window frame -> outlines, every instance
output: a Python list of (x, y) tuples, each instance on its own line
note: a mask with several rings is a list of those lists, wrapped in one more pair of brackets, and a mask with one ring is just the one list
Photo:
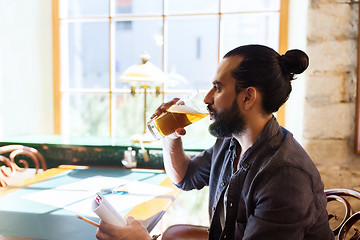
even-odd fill
[[(59, 11), (60, 9), (60, 0), (52, 0), (52, 14), (53, 48), (53, 108), (54, 134), (61, 135), (62, 125), (62, 110), (61, 101), (63, 93), (61, 89), (61, 76), (60, 31), (60, 22), (61, 20)], [(288, 47), (288, 28), (289, 0), (280, 0), (279, 18), (279, 53), (282, 54), (286, 52)], [(126, 92), (122, 91), (114, 90), (114, 86), (111, 82), (113, 72), (112, 67), (112, 55), (111, 57), (112, 49), (111, 30), (109, 32), (110, 50), (109, 59), (110, 63), (109, 76), (110, 86), (108, 91), (106, 91), (110, 98), (110, 114), (109, 119), (110, 131), (109, 136), (112, 137), (112, 94), (119, 93), (129, 93), (130, 91)], [(221, 31), (221, 16), (226, 13), (220, 12), (221, 0), (219, 0), (219, 12), (215, 13), (203, 14), (200, 15), (210, 15), (219, 14), (218, 32), (218, 47), (217, 52), (218, 58), (218, 62), (220, 61)], [(285, 105), (283, 105), (276, 114), (280, 126), (285, 124)], [(196, 15), (196, 14), (164, 14), (164, 5), (166, 0), (163, 0), (163, 12), (162, 16), (163, 24), (162, 35), (164, 35), (165, 18), (169, 16)], [(178, 90), (180, 91), (174, 90), (166, 91), (162, 90), (162, 102), (164, 99), (164, 93), (183, 93), (186, 91)], [(165, 43), (162, 46), (162, 70), (164, 70), (165, 58), (164, 51), (165, 53)], [(111, 28), (112, 15), (109, 12), (109, 28)], [(112, 0), (109, 0), (110, 8), (111, 9)], [(64, 94), (71, 92), (75, 92), (73, 91), (68, 91)], [(114, 17), (114, 19), (118, 19), (120, 17)], [(92, 92), (90, 90), (84, 92)]]

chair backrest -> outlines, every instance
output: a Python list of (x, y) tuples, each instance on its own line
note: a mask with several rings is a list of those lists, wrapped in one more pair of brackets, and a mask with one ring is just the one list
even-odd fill
[[(21, 145), (6, 145), (0, 147), (0, 160), (3, 164), (0, 168), (2, 175), (0, 175), (0, 187), (8, 185), (7, 179), (16, 177), (19, 172), (23, 172), (27, 170), (29, 166), (29, 164), (26, 159), (20, 157), (26, 156), (27, 158), (32, 160), (34, 165), (35, 173), (36, 175), (40, 169), (45, 170), (47, 169), (46, 162), (43, 156), (39, 151), (34, 148)], [(17, 162), (21, 164), (24, 167), (20, 167)]]
[[(338, 240), (345, 240), (347, 234), (351, 232), (353, 235), (349, 240), (360, 240), (360, 231), (353, 227), (358, 221), (360, 224), (360, 210), (354, 213), (351, 205), (350, 200), (360, 200), (360, 192), (350, 189), (340, 188), (335, 189), (331, 189), (325, 190), (326, 197), (328, 202), (335, 201), (340, 202), (344, 206), (345, 210), (344, 217), (340, 220), (340, 224), (332, 229), (336, 237), (338, 235)], [(332, 219), (339, 219), (337, 215), (331, 213), (328, 208), (329, 214), (329, 221)]]

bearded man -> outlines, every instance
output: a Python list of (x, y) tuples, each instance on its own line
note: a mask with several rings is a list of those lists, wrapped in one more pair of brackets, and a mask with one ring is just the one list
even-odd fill
[[(335, 239), (329, 226), (326, 208), (327, 201), (324, 192), (324, 187), (319, 172), (311, 159), (289, 131), (279, 125), (273, 113), (277, 111), (287, 100), (291, 91), (291, 81), (295, 80), (295, 75), (305, 71), (309, 63), (309, 57), (301, 50), (289, 50), (282, 56), (272, 49), (262, 45), (246, 45), (234, 49), (227, 53), (219, 65), (215, 76), (212, 82), (213, 86), (203, 100), (208, 106), (212, 122), (208, 129), (217, 139), (214, 145), (197, 156), (191, 158), (185, 154), (180, 137), (186, 133), (185, 129), (177, 129), (176, 132), (164, 138), (164, 164), (166, 172), (176, 186), (184, 190), (200, 189), (209, 185), (209, 211), (210, 227), (206, 237), (210, 239), (235, 239), (252, 240), (256, 239), (287, 240), (326, 240)], [(182, 226), (174, 226), (165, 231), (163, 239), (190, 239), (195, 239), (196, 232)], [(175, 99), (161, 105), (152, 117), (159, 115), (179, 100)], [(121, 230), (113, 228), (112, 233), (118, 232), (117, 239), (122, 239)], [(111, 233), (109, 227), (102, 231), (100, 225), (100, 233)], [(138, 239), (150, 239), (148, 235)], [(131, 225), (135, 222), (131, 219)]]

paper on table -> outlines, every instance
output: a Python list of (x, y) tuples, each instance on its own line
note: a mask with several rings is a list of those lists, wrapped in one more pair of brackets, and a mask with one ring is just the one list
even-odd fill
[(51, 189), (35, 192), (31, 194), (25, 195), (24, 198), (34, 201), (53, 206), (58, 207), (65, 207), (76, 202), (81, 200), (86, 199), (92, 196), (102, 188), (112, 186), (117, 186), (126, 184), (130, 181), (126, 180), (112, 177), (95, 176), (93, 177), (87, 178), (73, 183), (67, 184)]
[(107, 200), (106, 198), (99, 193), (97, 193), (97, 195), (94, 199), (92, 205), (92, 210), (99, 216), (101, 220), (108, 223), (119, 226), (126, 226), (126, 224), (127, 224), (125, 220), (115, 209)]
[[(165, 194), (173, 190), (171, 188), (155, 185), (143, 182), (135, 181), (129, 181), (124, 187), (128, 193), (119, 195), (117, 194), (107, 194), (106, 197), (112, 206), (120, 213), (124, 215), (135, 206), (147, 201), (158, 196)], [(92, 198), (80, 201), (65, 207), (66, 210), (69, 210), (83, 215), (96, 217), (97, 215), (90, 209), (92, 204)]]
[(103, 188), (114, 187), (124, 185), (129, 193), (123, 195), (113, 194), (106, 195), (107, 201), (119, 212), (123, 215), (133, 208), (137, 205), (147, 201), (160, 195), (165, 194), (173, 190), (170, 188), (138, 181), (131, 181), (118, 178), (99, 176), (87, 178), (73, 183), (67, 184), (51, 189), (41, 191), (37, 191), (23, 196), (25, 198), (39, 203), (64, 209), (82, 215), (87, 216), (98, 217), (91, 209), (93, 198), (93, 196)]

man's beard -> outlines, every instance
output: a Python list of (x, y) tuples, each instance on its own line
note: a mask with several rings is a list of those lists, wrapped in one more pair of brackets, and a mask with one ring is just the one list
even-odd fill
[(245, 129), (245, 123), (244, 118), (239, 110), (237, 102), (235, 98), (230, 109), (224, 111), (219, 113), (216, 113), (209, 104), (208, 108), (214, 115), (214, 117), (215, 121), (209, 126), (209, 130), (210, 134), (216, 137), (220, 138), (229, 137), (233, 135), (234, 134), (238, 134), (244, 131)]

